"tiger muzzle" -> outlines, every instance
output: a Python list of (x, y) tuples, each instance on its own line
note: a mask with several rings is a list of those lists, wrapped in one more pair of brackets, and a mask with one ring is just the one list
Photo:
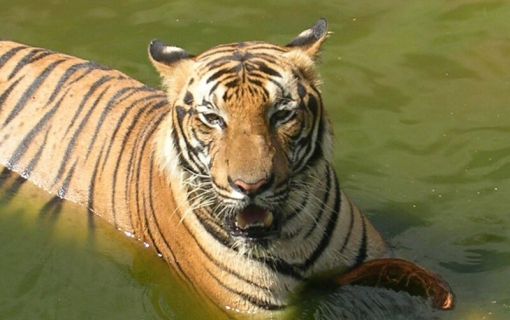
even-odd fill
[(280, 234), (281, 224), (281, 220), (278, 214), (265, 208), (251, 204), (230, 217), (227, 223), (231, 236), (238, 238), (242, 238), (246, 240), (255, 242), (274, 239), (278, 238)]

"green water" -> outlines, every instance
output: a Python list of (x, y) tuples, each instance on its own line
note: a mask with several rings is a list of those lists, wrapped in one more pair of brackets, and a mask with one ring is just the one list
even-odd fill
[[(440, 274), (451, 283), (459, 303), (454, 311), (438, 315), (445, 319), (510, 319), (510, 207), (509, 202), (510, 180), (510, 1), (385, 0), (381, 1), (196, 1), (8, 1), (0, 0), (0, 37), (52, 49), (96, 61), (120, 70), (155, 87), (159, 80), (146, 59), (146, 46), (151, 39), (159, 38), (196, 53), (216, 44), (244, 40), (263, 40), (284, 44), (323, 15), (328, 18), (333, 33), (323, 52), (321, 66), (324, 100), (333, 122), (336, 136), (336, 165), (343, 188), (364, 209), (394, 247), (397, 255), (414, 261)], [(30, 212), (29, 201), (18, 201), (7, 206), (0, 215), (0, 319), (200, 319), (212, 314), (175, 281), (169, 269), (149, 249), (102, 225), (92, 238), (87, 232), (87, 222), (82, 213), (65, 212), (54, 221)], [(308, 302), (302, 314), (318, 315), (316, 307)]]

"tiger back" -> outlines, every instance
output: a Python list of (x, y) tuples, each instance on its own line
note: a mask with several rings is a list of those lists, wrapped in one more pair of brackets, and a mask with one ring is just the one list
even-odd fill
[(341, 190), (332, 163), (331, 132), (322, 103), (314, 62), (328, 34), (325, 20), (321, 20), (286, 46), (278, 46), (262, 42), (244, 42), (218, 46), (194, 57), (182, 49), (154, 41), (149, 47), (150, 59), (162, 77), (166, 92), (150, 88), (120, 73), (80, 59), (7, 41), (0, 42), (0, 164), (55, 196), (78, 203), (118, 228), (153, 246), (188, 283), (224, 308), (244, 312), (282, 311), (288, 307), (290, 294), (303, 283), (323, 272), (347, 270), (371, 259), (387, 255), (388, 249), (382, 238), (360, 211)]

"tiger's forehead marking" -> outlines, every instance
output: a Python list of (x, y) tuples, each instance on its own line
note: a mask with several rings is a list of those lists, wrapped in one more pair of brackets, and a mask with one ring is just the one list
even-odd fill
[(289, 49), (262, 42), (242, 42), (238, 43), (217, 46), (196, 57), (196, 73), (198, 77), (199, 99), (206, 99), (213, 96), (221, 98), (226, 102), (244, 102), (248, 99), (251, 103), (266, 104), (288, 94), (288, 88), (292, 86), (295, 81), (290, 63), (285, 59), (284, 55)]

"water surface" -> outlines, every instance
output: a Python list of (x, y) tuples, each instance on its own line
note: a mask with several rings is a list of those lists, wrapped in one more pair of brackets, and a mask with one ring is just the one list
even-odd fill
[[(508, 1), (473, 0), (467, 1), (416, 0), (350, 1), (198, 1), (58, 1), (0, 0), (0, 37), (75, 55), (116, 68), (150, 85), (157, 86), (159, 79), (146, 59), (146, 46), (151, 39), (159, 38), (195, 54), (216, 44), (244, 40), (263, 40), (284, 44), (321, 17), (327, 17), (333, 34), (326, 45), (321, 60), (324, 99), (334, 127), (336, 139), (335, 163), (343, 188), (371, 218), (395, 249), (397, 255), (414, 261), (440, 274), (450, 282), (459, 300), (455, 311), (434, 315), (446, 319), (510, 319), (510, 219), (508, 197), (510, 190), (510, 6)], [(67, 210), (56, 219), (40, 216), (31, 209), (32, 198), (4, 205), (0, 219), (0, 319), (179, 319), (204, 318), (213, 312), (178, 283), (164, 263), (148, 249), (106, 226), (100, 226), (92, 238), (87, 231), (87, 220), (79, 210)], [(337, 292), (302, 305), (304, 317), (327, 316), (329, 300), (341, 305)]]

